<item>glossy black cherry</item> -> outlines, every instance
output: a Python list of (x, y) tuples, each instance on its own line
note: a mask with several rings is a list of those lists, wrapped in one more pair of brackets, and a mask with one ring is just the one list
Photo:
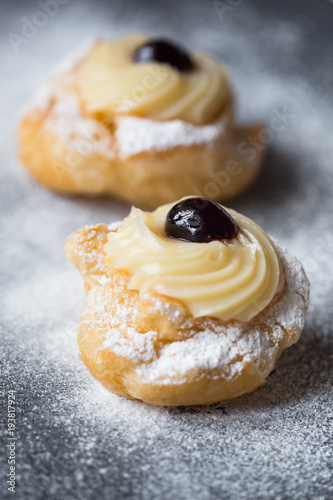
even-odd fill
[(166, 233), (169, 237), (189, 242), (207, 243), (214, 240), (231, 239), (235, 237), (238, 233), (238, 227), (231, 215), (219, 205), (211, 200), (205, 198), (196, 197), (185, 199), (174, 205), (168, 213), (166, 218), (165, 229)]
[(136, 49), (133, 55), (133, 60), (139, 63), (156, 62), (168, 64), (175, 68), (181, 72), (191, 71), (194, 67), (194, 63), (188, 53), (173, 43), (166, 40), (154, 39), (143, 44)]

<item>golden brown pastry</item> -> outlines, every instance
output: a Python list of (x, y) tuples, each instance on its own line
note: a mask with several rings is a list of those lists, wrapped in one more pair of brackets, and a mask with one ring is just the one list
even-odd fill
[(300, 263), (250, 219), (230, 209), (225, 209), (210, 200), (199, 198), (185, 198), (177, 203), (162, 206), (150, 213), (134, 208), (123, 222), (110, 228), (106, 225), (84, 226), (69, 237), (65, 246), (65, 253), (69, 261), (77, 267), (83, 275), (87, 292), (87, 305), (82, 315), (78, 333), (80, 356), (91, 372), (106, 388), (122, 396), (139, 399), (154, 405), (191, 405), (220, 403), (250, 391), (264, 383), (283, 350), (297, 341), (302, 330), (309, 297), (309, 283)]
[(265, 148), (262, 124), (243, 127), (234, 127), (234, 102), (226, 70), (220, 63), (207, 55), (194, 52), (190, 54), (171, 43), (159, 40), (149, 40), (146, 36), (132, 35), (111, 42), (99, 40), (92, 42), (54, 72), (46, 86), (41, 89), (26, 111), (19, 128), (19, 148), (23, 163), (36, 179), (49, 188), (60, 192), (93, 195), (110, 194), (138, 205), (152, 208), (190, 194), (206, 196), (216, 200), (227, 199), (240, 193), (253, 181), (261, 165)]

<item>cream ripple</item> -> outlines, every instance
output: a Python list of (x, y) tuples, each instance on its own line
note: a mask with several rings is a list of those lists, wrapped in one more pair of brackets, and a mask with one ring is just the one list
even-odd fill
[(226, 321), (234, 320), (249, 321), (269, 304), (276, 293), (280, 291), (283, 284), (283, 272), (274, 245), (266, 233), (250, 219), (230, 209), (228, 211), (236, 222), (239, 228), (238, 235), (231, 240), (222, 240), (205, 243), (192, 243), (169, 238), (164, 231), (164, 224), (166, 216), (173, 204), (161, 206), (152, 213), (144, 212), (134, 207), (117, 230), (108, 234), (108, 241), (105, 246), (106, 263), (129, 274), (128, 288), (136, 290), (143, 296), (147, 293), (157, 293), (183, 301), (194, 317), (211, 316)]
[(138, 46), (147, 40), (147, 36), (133, 35), (109, 42), (99, 41), (93, 48), (77, 69), (77, 84), (83, 105), (88, 112), (102, 116), (106, 120), (112, 121), (115, 116), (129, 115), (161, 120), (180, 119), (198, 125), (210, 123), (220, 116), (224, 109), (230, 106), (231, 94), (228, 78), (225, 70), (219, 62), (205, 54), (195, 53), (191, 55), (195, 63), (195, 68), (187, 72), (181, 72), (167, 64), (155, 63), (137, 63), (132, 60), (132, 56)]

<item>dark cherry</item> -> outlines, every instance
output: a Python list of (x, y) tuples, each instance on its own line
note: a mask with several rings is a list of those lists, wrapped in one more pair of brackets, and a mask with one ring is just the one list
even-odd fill
[(238, 227), (231, 215), (218, 204), (206, 198), (192, 197), (181, 201), (173, 206), (166, 216), (165, 231), (169, 237), (189, 242), (207, 243), (214, 240), (231, 239), (235, 237), (238, 233)]
[(136, 49), (133, 55), (133, 61), (140, 63), (152, 62), (167, 63), (181, 72), (191, 71), (194, 67), (194, 63), (189, 55), (181, 48), (169, 41), (158, 39), (153, 39), (143, 44)]

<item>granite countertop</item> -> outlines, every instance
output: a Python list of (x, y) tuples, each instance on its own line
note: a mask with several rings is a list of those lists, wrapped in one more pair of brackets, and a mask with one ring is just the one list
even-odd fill
[[(328, 499), (333, 497), (332, 460), (333, 283), (333, 140), (333, 33), (331, 29), (333, 4), (327, 1), (287, 2), (259, 1), (184, 2), (52, 1), (53, 11), (40, 17), (43, 2), (1, 2), (0, 60), (2, 65), (0, 130), (1, 180), (1, 303), (0, 307), (2, 424), (1, 429), (1, 498), (13, 498), (4, 477), (9, 473), (6, 418), (8, 391), (16, 391), (16, 498), (21, 499), (207, 499)], [(239, 121), (264, 120), (271, 130), (269, 154), (263, 172), (252, 190), (229, 205), (254, 219), (301, 259), (311, 282), (311, 303), (301, 340), (283, 354), (275, 370), (263, 387), (219, 408), (156, 408), (107, 393), (90, 375), (77, 355), (76, 328), (85, 299), (81, 276), (64, 258), (62, 247), (67, 236), (81, 225), (115, 221), (127, 214), (129, 207), (112, 199), (92, 200), (55, 195), (37, 185), (22, 168), (17, 157), (15, 132), (22, 107), (58, 59), (89, 36), (112, 36), (133, 31), (144, 31), (171, 36), (186, 45), (207, 51), (224, 61), (229, 69), (237, 101)], [(32, 22), (36, 29), (26, 28)]]

